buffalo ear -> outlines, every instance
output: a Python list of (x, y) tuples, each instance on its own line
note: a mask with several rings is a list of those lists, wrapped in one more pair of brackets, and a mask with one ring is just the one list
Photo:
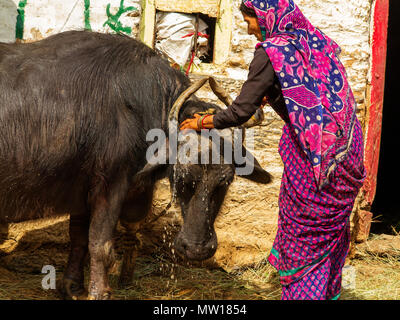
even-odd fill
[(157, 180), (161, 179), (167, 176), (167, 167), (168, 169), (167, 159), (164, 159), (163, 163), (159, 163), (156, 158), (158, 157), (158, 153), (160, 150), (165, 153), (168, 158), (169, 152), (169, 141), (167, 137), (155, 154), (149, 158), (146, 164), (140, 171), (136, 173), (133, 179), (135, 183), (141, 183), (149, 179), (153, 178)]
[(167, 170), (168, 166), (167, 164), (151, 164), (147, 163), (139, 172), (135, 174), (134, 179), (134, 183), (141, 183), (145, 181), (149, 181), (149, 179), (154, 178), (157, 180), (164, 178), (167, 174)]
[[(243, 152), (245, 155), (245, 161), (243, 164), (239, 165), (235, 163), (236, 170), (236, 174), (244, 178), (258, 183), (265, 184), (272, 182), (272, 177), (270, 173), (263, 169), (255, 157), (243, 146)], [(241, 169), (245, 168), (246, 167), (248, 168), (241, 173)]]

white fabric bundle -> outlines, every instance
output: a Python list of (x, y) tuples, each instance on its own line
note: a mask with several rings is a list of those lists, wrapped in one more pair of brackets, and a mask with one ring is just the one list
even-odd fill
[[(195, 31), (196, 17), (193, 15), (178, 13), (159, 12), (156, 16), (156, 39), (155, 48), (167, 56), (171, 61), (176, 63), (181, 66), (185, 65), (191, 57), (192, 48), (194, 47), (194, 35)], [(198, 56), (204, 56), (208, 51), (208, 39), (204, 37), (198, 37)], [(207, 25), (203, 20), (199, 19), (199, 25), (198, 32), (202, 33), (206, 33)], [(189, 34), (193, 34), (192, 36), (186, 37)]]

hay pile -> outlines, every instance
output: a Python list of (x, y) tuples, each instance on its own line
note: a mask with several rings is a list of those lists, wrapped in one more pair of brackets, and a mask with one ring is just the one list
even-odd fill
[[(277, 272), (265, 261), (274, 237), (273, 221), (263, 221), (262, 212), (255, 208), (249, 208), (250, 204), (236, 204), (236, 209), (232, 208), (234, 201), (231, 197), (222, 209), (223, 213), (216, 222), (216, 229), (219, 240), (219, 248), (214, 258), (201, 263), (187, 263), (174, 256), (171, 251), (171, 245), (180, 224), (179, 209), (173, 206), (166, 214), (145, 227), (140, 234), (143, 246), (138, 258), (132, 286), (123, 290), (117, 290), (118, 269), (122, 256), (118, 246), (119, 228), (116, 236), (118, 264), (110, 277), (115, 299), (257, 299), (272, 300), (280, 298), (280, 287)], [(40, 220), (10, 225), (9, 239), (0, 244), (0, 299), (59, 299), (58, 293), (53, 290), (42, 290), (41, 283), (43, 277), (41, 270), (43, 266), (49, 264), (56, 267), (58, 282), (61, 278), (68, 256), (69, 247), (68, 230), (68, 216), (62, 216), (51, 220)], [(371, 235), (369, 241), (363, 244), (357, 245), (355, 258), (349, 262), (356, 269), (356, 286), (354, 290), (344, 290), (342, 296), (343, 300), (360, 299), (400, 299), (400, 235)], [(161, 183), (158, 187), (159, 196), (153, 203), (154, 211), (151, 220), (158, 216), (169, 202), (169, 186)], [(271, 234), (264, 233), (266, 225), (262, 223), (270, 224)], [(255, 220), (260, 224), (257, 228)]]

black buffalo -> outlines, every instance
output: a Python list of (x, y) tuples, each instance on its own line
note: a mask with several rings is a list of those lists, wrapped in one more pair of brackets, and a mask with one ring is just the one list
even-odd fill
[[(235, 171), (235, 165), (222, 164), (196, 165), (181, 165), (149, 164), (146, 160), (146, 151), (151, 143), (145, 140), (149, 129), (160, 128), (168, 132), (170, 124), (180, 122), (196, 113), (210, 109), (220, 110), (217, 106), (203, 102), (191, 95), (194, 91), (188, 78), (173, 68), (154, 51), (143, 44), (125, 36), (71, 30), (34, 43), (24, 44), (0, 44), (0, 225), (43, 217), (45, 212), (70, 213), (69, 229), (71, 248), (62, 283), (63, 292), (70, 298), (84, 293), (83, 274), (85, 256), (90, 253), (90, 267), (89, 298), (102, 299), (109, 297), (108, 272), (114, 261), (113, 233), (119, 219), (127, 231), (126, 241), (130, 246), (125, 253), (120, 279), (121, 284), (129, 283), (132, 278), (135, 236), (138, 221), (142, 220), (150, 210), (154, 183), (163, 176), (169, 177), (181, 206), (184, 223), (175, 243), (177, 251), (191, 259), (206, 259), (214, 254), (217, 244), (213, 224)], [(271, 176), (256, 163), (253, 173), (246, 178), (263, 183), (269, 182)], [(170, 119), (174, 112), (179, 115), (179, 119)]]

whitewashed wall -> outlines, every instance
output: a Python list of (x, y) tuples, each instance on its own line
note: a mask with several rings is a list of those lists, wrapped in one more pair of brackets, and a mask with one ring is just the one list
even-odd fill
[[(117, 14), (120, 7), (120, 0), (92, 0), (88, 1), (82, 0), (27, 0), (25, 8), (25, 19), (23, 40), (28, 41), (35, 41), (60, 32), (70, 30), (81, 30), (85, 28), (85, 2), (90, 4), (88, 21), (93, 31), (106, 32), (113, 32), (109, 26), (104, 24), (108, 19), (106, 8), (110, 3), (110, 13), (114, 15)], [(15, 41), (15, 32), (16, 26), (17, 8), (20, 2), (19, 0), (0, 0), (0, 41), (7, 42), (11, 42)], [(135, 7), (139, 11), (130, 10), (121, 14), (120, 21), (122, 26), (132, 28), (132, 36), (136, 37), (140, 18), (140, 0), (124, 0), (123, 4), (123, 8)]]
[(14, 42), (15, 40), (16, 25), (18, 0), (0, 0), (0, 42)]

